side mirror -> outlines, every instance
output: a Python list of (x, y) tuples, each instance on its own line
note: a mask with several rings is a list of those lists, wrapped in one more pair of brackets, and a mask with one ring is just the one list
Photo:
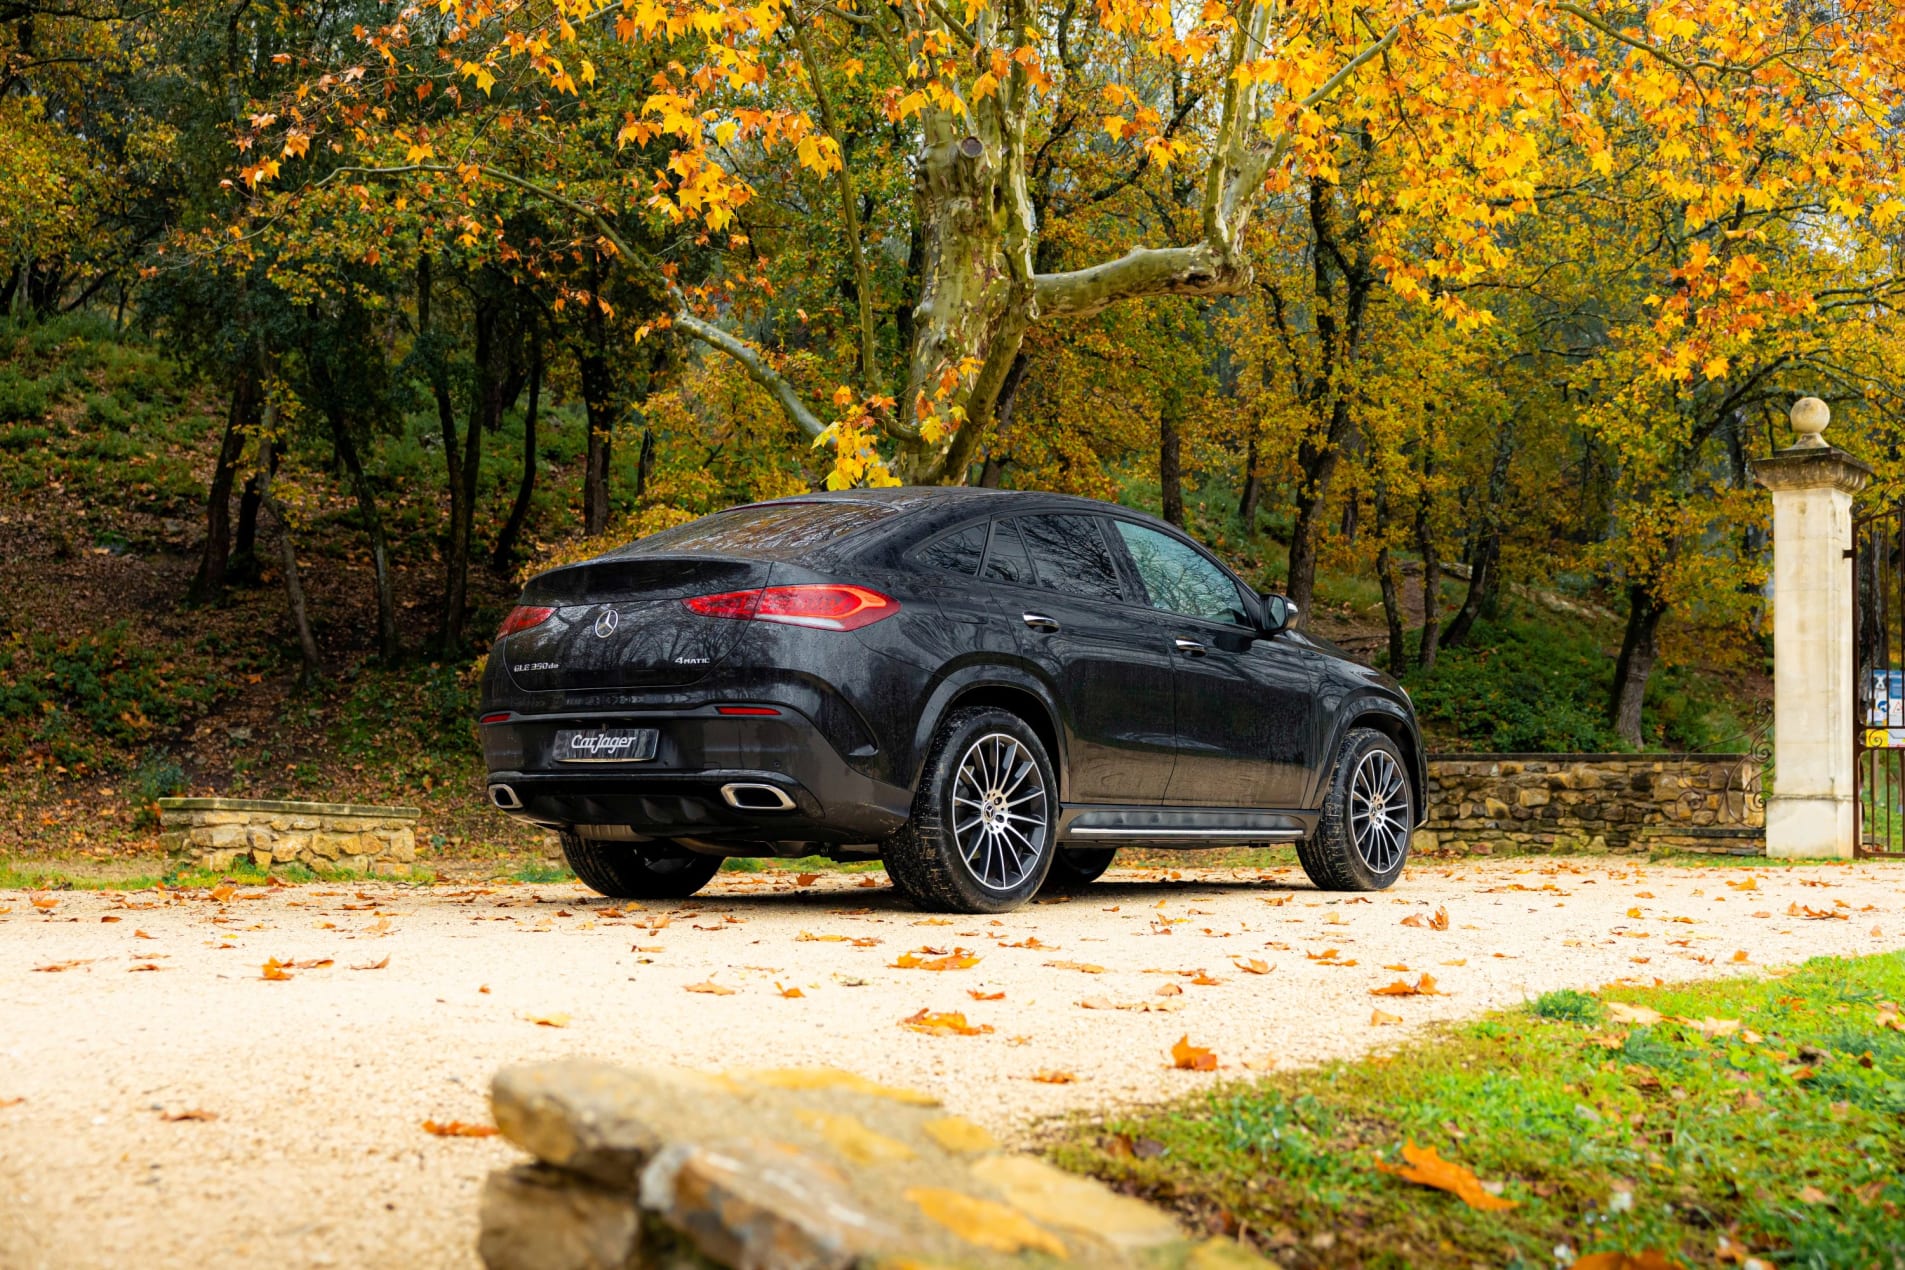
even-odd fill
[(1265, 627), (1265, 634), (1275, 634), (1294, 626), (1300, 614), (1298, 607), (1283, 595), (1273, 593), (1264, 595)]

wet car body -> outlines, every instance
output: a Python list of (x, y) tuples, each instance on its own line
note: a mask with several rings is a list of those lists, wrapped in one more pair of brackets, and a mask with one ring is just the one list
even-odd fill
[[(514, 817), (602, 842), (667, 842), (710, 854), (869, 857), (906, 823), (935, 732), (955, 708), (985, 705), (1024, 717), (1046, 746), (1057, 778), (1056, 847), (1202, 846), (1300, 840), (1316, 828), (1339, 739), (1353, 726), (1381, 730), (1404, 756), (1418, 822), (1423, 790), (1422, 750), (1408, 698), (1393, 681), (1295, 628), (1271, 629), (1266, 600), (1232, 577), (1241, 598), (1228, 620), (1163, 611), (1148, 601), (1134, 564), (1139, 547), (1209, 555), (1171, 527), (1129, 510), (1069, 496), (969, 488), (912, 488), (804, 496), (732, 509), (531, 580), (516, 612), (547, 615), (496, 640), (483, 681), (481, 724), (492, 801)], [(840, 621), (721, 611), (731, 598), (809, 586), (878, 597)]]

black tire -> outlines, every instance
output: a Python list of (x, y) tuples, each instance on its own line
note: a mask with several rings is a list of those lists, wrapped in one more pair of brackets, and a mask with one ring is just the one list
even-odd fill
[(1395, 743), (1379, 731), (1364, 727), (1351, 729), (1338, 748), (1329, 792), (1315, 834), (1297, 846), (1299, 861), (1312, 882), (1318, 889), (1340, 891), (1386, 890), (1400, 876), (1407, 859), (1416, 812), (1405, 759)]
[[(998, 709), (970, 708), (956, 710), (944, 720), (929, 750), (908, 824), (883, 844), (885, 870), (901, 893), (920, 908), (965, 913), (1003, 913), (1020, 907), (1037, 893), (1052, 866), (1058, 785), (1047, 750), (1031, 727), (1018, 716)], [(983, 789), (979, 777), (993, 783)]]
[(688, 852), (684, 849), (611, 842), (593, 842), (566, 831), (559, 835), (567, 864), (583, 884), (602, 895), (619, 899), (678, 899), (694, 895), (717, 873), (723, 862), (721, 857)]
[(1100, 878), (1112, 864), (1116, 854), (1116, 848), (1093, 848), (1089, 849), (1062, 849), (1056, 852), (1043, 889), (1047, 892), (1062, 893), (1082, 889)]

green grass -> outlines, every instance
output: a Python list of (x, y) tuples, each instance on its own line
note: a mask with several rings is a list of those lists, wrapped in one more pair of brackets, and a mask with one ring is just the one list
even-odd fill
[[(1787, 975), (1684, 986), (1547, 994), (1529, 1006), (1442, 1031), (1389, 1055), (1272, 1076), (1255, 1085), (1229, 1084), (1174, 1105), (1069, 1127), (1051, 1149), (1059, 1163), (1172, 1205), (1196, 1224), (1236, 1230), (1289, 1265), (1555, 1267), (1592, 1251), (1661, 1251), (1691, 1266), (1714, 1265), (1723, 1240), (1772, 1267), (1905, 1266), (1905, 1033), (1881, 1026), (1881, 1002), (1905, 1002), (1905, 953), (1857, 959), (1815, 959)], [(1513, 1210), (1478, 1212), (1456, 1197), (1377, 1170), (1410, 1140), (1501, 1184)], [(1620, 1023), (1611, 1002), (1645, 1006), (1663, 1016), (1658, 1023)], [(1736, 1031), (1710, 1039), (1684, 1020), (1738, 1020)]]
[(171, 888), (209, 888), (224, 883), (247, 885), (365, 882), (375, 880), (427, 885), (437, 880), (434, 870), (416, 865), (399, 877), (374, 877), (360, 870), (312, 868), (296, 862), (283, 862), (262, 870), (249, 860), (237, 860), (221, 872), (175, 862), (155, 873), (150, 862), (116, 863), (0, 859), (0, 890), (144, 890), (159, 886)]
[(524, 864), (506, 875), (511, 880), (522, 883), (533, 884), (550, 884), (575, 880), (575, 875), (566, 866), (547, 862), (537, 861)]

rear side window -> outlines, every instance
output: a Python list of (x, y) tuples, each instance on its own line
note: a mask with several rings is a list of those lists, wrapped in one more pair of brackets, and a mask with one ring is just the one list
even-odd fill
[(1011, 520), (998, 520), (993, 523), (989, 548), (986, 555), (982, 577), (991, 580), (1030, 586), (1035, 584), (1036, 580), (1020, 536)]
[(1140, 525), (1118, 519), (1116, 525), (1152, 607), (1186, 616), (1249, 626), (1250, 618), (1237, 585), (1222, 569), (1196, 549), (1174, 537)]
[(1123, 597), (1117, 570), (1098, 517), (1080, 514), (1052, 514), (1018, 518), (1018, 522), (1042, 588), (1093, 600), (1120, 601)]
[(894, 514), (893, 509), (870, 503), (808, 501), (764, 504), (717, 513), (643, 538), (616, 554), (637, 555), (659, 552), (734, 553), (796, 561), (815, 549), (833, 544), (840, 538), (872, 526)]
[(918, 548), (912, 555), (916, 561), (929, 567), (970, 576), (978, 573), (986, 548), (987, 522), (980, 522), (935, 538)]

